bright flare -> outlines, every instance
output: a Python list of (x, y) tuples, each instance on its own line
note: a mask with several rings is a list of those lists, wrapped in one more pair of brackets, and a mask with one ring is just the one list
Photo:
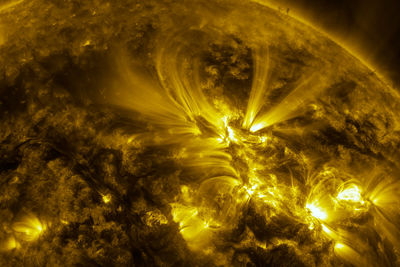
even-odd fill
[(106, 202), (106, 204), (110, 202), (112, 198), (110, 194), (105, 194), (107, 195), (102, 195), (102, 199), (105, 204)]
[(349, 187), (340, 191), (337, 197), (338, 200), (354, 202), (363, 202), (362, 200), (361, 193), (360, 189), (355, 185), (353, 185)]
[(306, 207), (311, 213), (312, 216), (318, 219), (322, 220), (326, 220), (328, 216), (327, 213), (313, 203), (311, 204), (307, 204)]
[(344, 247), (345, 246), (341, 243), (336, 243), (335, 245), (335, 249), (343, 249)]
[(269, 125), (265, 122), (259, 122), (261, 123), (254, 124), (254, 125), (250, 127), (250, 131), (253, 132), (253, 133), (258, 131), (268, 126)]

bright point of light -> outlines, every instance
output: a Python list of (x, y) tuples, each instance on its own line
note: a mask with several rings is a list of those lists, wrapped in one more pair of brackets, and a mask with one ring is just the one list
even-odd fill
[(225, 135), (227, 136), (222, 135), (221, 134), (219, 138), (217, 138), (218, 142), (223, 143), (225, 140), (229, 144), (230, 141), (236, 142), (238, 141), (235, 135), (234, 131), (228, 124), (228, 117), (226, 116), (225, 115), (222, 119), (222, 120), (224, 124), (225, 130), (226, 128), (226, 132)]
[(355, 185), (352, 185), (352, 186), (345, 189), (340, 192), (339, 193), (337, 197), (338, 200), (348, 201), (355, 202), (362, 202), (361, 196), (361, 192), (359, 188)]
[(103, 202), (107, 204), (108, 203), (111, 201), (111, 195), (109, 194), (105, 194), (107, 195), (102, 195), (102, 198)]
[(268, 137), (264, 136), (260, 136), (258, 137), (259, 139), (260, 144), (261, 143), (265, 143), (267, 141)]
[(269, 189), (268, 187), (268, 192), (273, 196), (275, 196), (275, 194), (270, 187)]
[(254, 192), (255, 191), (251, 188), (247, 188), (245, 185), (244, 187), (249, 195), (251, 196)]
[(324, 220), (328, 218), (327, 213), (313, 203), (311, 204), (307, 204), (306, 207), (311, 213), (312, 216), (318, 219)]
[(254, 125), (250, 128), (250, 132), (256, 132), (261, 129), (267, 126), (266, 123), (262, 122), (260, 123), (258, 123)]
[(250, 196), (253, 195), (258, 186), (256, 183), (255, 185), (254, 185), (250, 188), (249, 188), (246, 186), (243, 187), (245, 188), (247, 192)]
[(184, 185), (182, 186), (181, 187), (181, 192), (185, 194), (189, 192), (189, 188), (185, 185)]
[(237, 140), (234, 133), (233, 129), (231, 127), (227, 126), (228, 136), (230, 140), (237, 142)]
[(228, 125), (228, 117), (226, 116), (225, 115), (222, 119), (224, 123), (225, 127), (229, 126)]
[(335, 249), (343, 249), (344, 247), (345, 246), (341, 243), (336, 243), (335, 245)]

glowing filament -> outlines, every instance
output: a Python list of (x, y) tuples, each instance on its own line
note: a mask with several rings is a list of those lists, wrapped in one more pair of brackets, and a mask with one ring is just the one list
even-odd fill
[(322, 224), (321, 226), (322, 226), (323, 231), (327, 233), (329, 235), (333, 234), (332, 233), (332, 232), (329, 228)]

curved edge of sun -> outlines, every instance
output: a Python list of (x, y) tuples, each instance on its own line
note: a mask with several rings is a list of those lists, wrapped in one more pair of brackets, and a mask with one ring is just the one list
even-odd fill
[[(294, 11), (290, 11), (290, 15), (288, 15), (288, 19), (292, 18), (293, 19), (313, 29), (322, 35), (323, 35), (334, 42), (343, 49), (359, 61), (365, 66), (372, 72), (374, 72), (378, 79), (397, 96), (400, 97), (400, 93), (396, 89), (393, 84), (392, 80), (383, 74), (382, 70), (376, 66), (369, 60), (365, 59), (363, 51), (358, 51), (345, 41), (341, 38), (323, 29), (317, 25), (312, 23), (304, 16), (299, 12)], [(279, 7), (273, 3), (269, 0), (249, 0), (249, 2), (253, 2), (272, 9), (276, 11)]]

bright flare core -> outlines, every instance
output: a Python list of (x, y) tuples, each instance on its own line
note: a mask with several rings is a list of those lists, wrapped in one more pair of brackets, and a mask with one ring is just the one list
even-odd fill
[(107, 195), (102, 195), (102, 198), (103, 202), (107, 204), (108, 203), (111, 201), (111, 195), (109, 194), (105, 194)]
[(349, 187), (340, 191), (337, 197), (338, 200), (354, 202), (363, 202), (362, 200), (361, 193), (360, 189), (355, 185), (353, 185)]
[(326, 220), (328, 216), (327, 213), (320, 208), (314, 203), (310, 203), (312, 204), (307, 204), (306, 207), (311, 213), (312, 216), (318, 219), (322, 220)]

